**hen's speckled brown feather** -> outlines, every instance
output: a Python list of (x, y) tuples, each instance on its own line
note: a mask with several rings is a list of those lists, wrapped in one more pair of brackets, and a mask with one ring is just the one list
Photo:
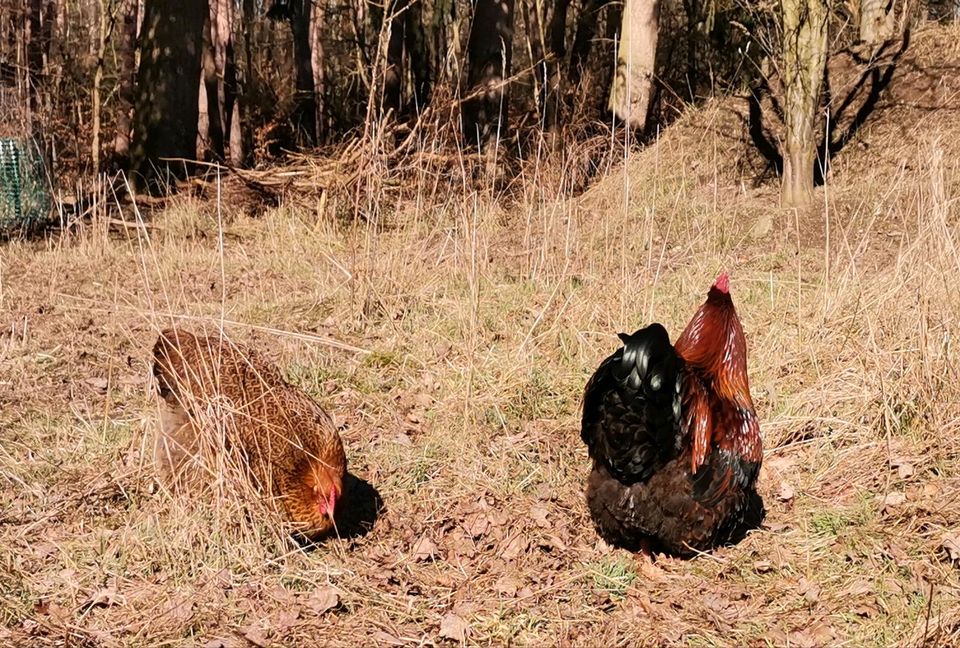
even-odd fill
[(334, 527), (321, 502), (341, 496), (347, 462), (342, 442), (334, 424), (325, 411), (304, 391), (286, 382), (278, 368), (255, 351), (238, 346), (218, 334), (198, 336), (181, 329), (169, 329), (161, 332), (153, 351), (153, 369), (161, 397), (161, 430), (158, 459), (176, 472), (199, 446), (199, 431), (206, 422), (222, 429), (226, 445), (239, 449), (249, 468), (250, 475), (261, 491), (278, 498), (284, 511), (300, 532), (312, 537), (323, 535)]

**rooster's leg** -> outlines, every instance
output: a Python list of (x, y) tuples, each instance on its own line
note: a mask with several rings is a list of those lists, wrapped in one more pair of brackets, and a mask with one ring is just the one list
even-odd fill
[(648, 540), (642, 540), (637, 548), (635, 552), (637, 563), (638, 572), (643, 575), (646, 579), (657, 581), (662, 580), (664, 573), (661, 567), (657, 565), (653, 549), (652, 542)]
[(635, 553), (639, 557), (648, 563), (654, 563), (654, 553), (652, 547), (652, 542), (648, 539), (644, 538), (639, 541), (639, 545)]

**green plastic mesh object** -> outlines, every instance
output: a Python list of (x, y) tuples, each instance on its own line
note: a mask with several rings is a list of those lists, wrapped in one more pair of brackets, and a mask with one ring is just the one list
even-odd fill
[(0, 138), (0, 234), (7, 234), (17, 231), (28, 230), (47, 221), (50, 215), (51, 195), (41, 153), (31, 138)]

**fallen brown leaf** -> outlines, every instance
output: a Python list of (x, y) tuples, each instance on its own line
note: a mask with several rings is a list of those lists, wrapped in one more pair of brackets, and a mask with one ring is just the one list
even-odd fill
[(96, 607), (107, 607), (124, 604), (126, 601), (124, 596), (120, 594), (115, 586), (109, 586), (100, 589), (90, 595), (84, 603), (80, 605), (80, 610), (84, 613)]
[(488, 518), (484, 512), (477, 512), (466, 515), (461, 525), (466, 533), (475, 539), (479, 538), (486, 533), (490, 525)]
[(372, 639), (374, 644), (379, 645), (402, 646), (407, 644), (404, 641), (381, 630), (378, 630), (372, 634), (370, 638)]
[(335, 588), (328, 586), (324, 586), (313, 591), (308, 597), (306, 601), (306, 607), (319, 616), (339, 605), (339, 594)]
[(789, 502), (793, 500), (795, 495), (795, 489), (788, 481), (781, 481), (777, 495), (777, 499), (784, 502)]
[(508, 598), (515, 597), (521, 585), (520, 581), (515, 577), (509, 574), (500, 577), (494, 585), (494, 590)]
[(545, 528), (550, 528), (551, 525), (548, 519), (548, 509), (541, 503), (536, 503), (531, 508), (529, 513), (531, 518), (538, 527)]
[(299, 610), (295, 609), (281, 609), (276, 618), (272, 624), (274, 631), (279, 634), (285, 634), (289, 629), (295, 625), (300, 615)]
[(244, 639), (258, 648), (269, 648), (270, 643), (265, 634), (261, 629), (254, 626), (251, 626), (245, 629), (241, 628), (244, 632)]
[(915, 471), (913, 463), (908, 459), (904, 457), (895, 457), (890, 459), (890, 466), (897, 470), (898, 475), (901, 479), (905, 479), (913, 475)]
[(523, 554), (529, 546), (529, 539), (524, 533), (518, 533), (511, 537), (502, 547), (500, 554), (503, 559), (509, 561), (514, 560)]
[(436, 558), (437, 554), (437, 546), (428, 536), (423, 536), (411, 547), (411, 552), (414, 560), (420, 562), (432, 560)]
[(821, 591), (819, 586), (815, 583), (811, 582), (806, 579), (801, 577), (798, 582), (798, 590), (808, 603), (814, 604), (819, 600)]
[(897, 491), (892, 491), (882, 495), (878, 495), (876, 498), (881, 509), (887, 510), (895, 508), (901, 505), (906, 501), (906, 497), (904, 493)]
[(774, 571), (774, 565), (770, 561), (762, 560), (760, 561), (756, 561), (753, 566), (754, 571), (761, 574), (768, 573)]
[(439, 638), (448, 639), (462, 643), (465, 641), (469, 628), (469, 624), (461, 617), (453, 613), (448, 612), (443, 618), (440, 623)]
[(950, 562), (960, 562), (960, 531), (954, 531), (944, 535), (941, 545), (941, 547)]

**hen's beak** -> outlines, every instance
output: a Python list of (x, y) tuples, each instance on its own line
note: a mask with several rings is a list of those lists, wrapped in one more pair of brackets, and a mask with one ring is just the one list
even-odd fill
[(326, 513), (331, 523), (335, 523), (335, 509), (337, 496), (335, 491), (331, 491), (327, 502)]

